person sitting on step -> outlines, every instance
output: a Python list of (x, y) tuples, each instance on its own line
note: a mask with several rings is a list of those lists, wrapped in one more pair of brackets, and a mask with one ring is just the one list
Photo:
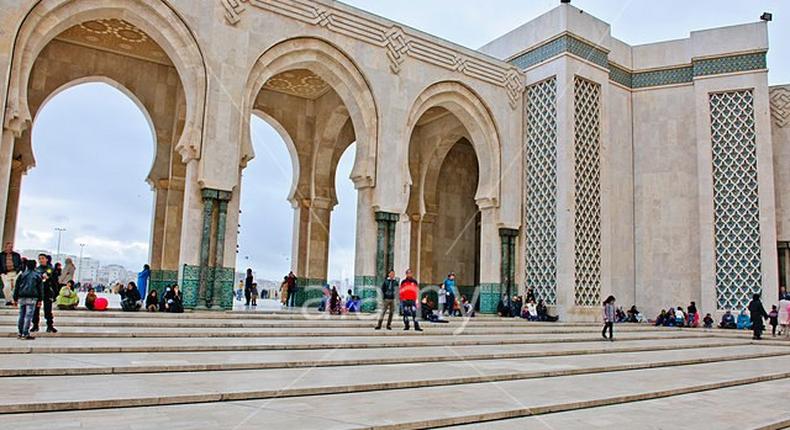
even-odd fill
[(558, 316), (553, 316), (548, 313), (548, 308), (544, 302), (541, 298), (536, 305), (536, 310), (539, 321), (548, 322), (554, 322), (558, 321)]
[(148, 312), (157, 312), (159, 309), (159, 299), (157, 290), (151, 288), (146, 298), (145, 305)]
[(123, 311), (138, 311), (142, 306), (142, 299), (134, 281), (130, 281), (125, 288), (120, 291), (121, 299), (121, 307)]
[(710, 313), (707, 313), (703, 320), (703, 327), (706, 329), (711, 329), (713, 326), (714, 321)]
[(64, 286), (60, 288), (59, 293), (57, 297), (55, 302), (58, 309), (63, 310), (75, 310), (79, 302), (79, 298), (76, 291), (74, 289), (74, 283), (72, 280), (68, 280)]
[(163, 295), (164, 307), (164, 311), (172, 313), (183, 313), (184, 309), (181, 295), (177, 284), (175, 284)]
[(737, 329), (742, 330), (750, 330), (752, 326), (751, 318), (744, 308), (739, 314), (737, 320)]
[(718, 328), (727, 329), (736, 329), (737, 327), (736, 319), (728, 308), (725, 313), (722, 317)]
[(93, 287), (88, 287), (88, 289), (85, 298), (85, 307), (89, 310), (94, 310), (94, 305), (97, 298), (97, 296)]

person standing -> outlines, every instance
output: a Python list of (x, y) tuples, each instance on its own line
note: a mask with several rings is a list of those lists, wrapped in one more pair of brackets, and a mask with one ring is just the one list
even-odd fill
[(23, 274), (17, 277), (17, 282), (13, 292), (13, 301), (18, 304), (19, 309), (18, 326), (18, 339), (31, 340), (36, 339), (30, 333), (31, 323), (36, 305), (44, 296), (42, 279), (40, 274), (35, 269), (37, 264), (32, 259), (26, 262), (26, 269)]
[(75, 267), (73, 261), (69, 256), (65, 260), (65, 264), (60, 275), (58, 279), (59, 285), (64, 286), (70, 281), (74, 281)]
[(291, 270), (287, 276), (287, 280), (288, 288), (287, 287), (288, 294), (287, 303), (289, 307), (293, 307), (296, 305), (295, 302), (296, 293), (297, 285), (297, 278)]
[(776, 305), (772, 305), (772, 309), (768, 314), (769, 321), (771, 326), (772, 326), (772, 337), (776, 337), (777, 333), (778, 319), (778, 309)]
[(616, 319), (615, 301), (615, 297), (610, 295), (603, 303), (603, 316), (604, 324), (602, 332), (603, 339), (607, 339), (606, 332), (608, 329), (609, 333), (608, 340), (613, 341), (613, 326)]
[(151, 272), (150, 266), (148, 264), (144, 264), (143, 270), (138, 273), (137, 284), (137, 288), (139, 293), (141, 297), (146, 297), (147, 286), (149, 282), (150, 278)]
[(749, 303), (748, 308), (752, 324), (753, 336), (753, 340), (760, 340), (764, 329), (764, 319), (768, 318), (768, 315), (765, 310), (761, 301), (759, 293), (755, 293), (751, 302)]
[(439, 286), (439, 289), (437, 295), (438, 307), (438, 311), (443, 315), (448, 314), (447, 299), (448, 293), (444, 283)]
[(378, 323), (375, 329), (380, 330), (382, 326), (384, 315), (389, 311), (386, 329), (390, 331), (394, 312), (394, 307), (395, 289), (398, 287), (399, 281), (395, 276), (394, 270), (390, 270), (387, 277), (383, 282), (381, 288), (381, 292), (382, 302), (380, 307), (381, 311), (379, 315)]
[(419, 289), (419, 285), (417, 281), (413, 276), (413, 273), (411, 269), (407, 269), (405, 278), (403, 280), (400, 285), (399, 292), (399, 296), (402, 308), (405, 331), (409, 331), (409, 315), (411, 317), (415, 327), (415, 331), (422, 331), (417, 320), (417, 314), (416, 305)]
[(51, 264), (51, 256), (42, 253), (38, 255), (38, 267), (35, 269), (41, 277), (43, 284), (43, 299), (38, 302), (34, 311), (32, 323), (33, 323), (32, 332), (37, 332), (39, 328), (41, 307), (43, 307), (47, 327), (46, 331), (49, 333), (58, 333), (54, 326), (54, 316), (52, 310), (52, 305), (58, 293), (58, 279), (54, 270)]
[(251, 268), (247, 268), (244, 283), (244, 288), (245, 306), (250, 306), (252, 290), (253, 284), (254, 282), (252, 270)]
[(16, 280), (19, 275), (24, 269), (20, 254), (13, 251), (13, 242), (6, 242), (2, 253), (0, 253), (0, 275), (3, 285), (3, 292), (6, 306), (11, 306), (13, 301), (13, 292)]
[(450, 272), (444, 282), (444, 287), (446, 291), (447, 297), (446, 304), (449, 304), (445, 310), (450, 314), (452, 314), (452, 307), (458, 294), (456, 287), (456, 276), (454, 272)]

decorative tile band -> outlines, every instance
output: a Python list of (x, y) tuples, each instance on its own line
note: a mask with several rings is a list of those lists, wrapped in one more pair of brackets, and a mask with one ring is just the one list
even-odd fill
[(178, 270), (152, 270), (150, 278), (150, 289), (155, 289), (160, 296), (163, 294), (165, 289), (169, 286), (178, 282)]
[(480, 312), (482, 313), (491, 314), (496, 313), (498, 303), (499, 303), (501, 292), (501, 285), (498, 283), (481, 283), (479, 286), (479, 290)]
[[(219, 309), (228, 310), (232, 309), (233, 301), (233, 293), (235, 273), (235, 268), (217, 267), (208, 267), (206, 270), (206, 284), (210, 291), (207, 291), (207, 297), (212, 298), (217, 297), (217, 303), (212, 303), (212, 309)], [(198, 292), (200, 285), (200, 266), (190, 265), (185, 264), (182, 268), (180, 283), (183, 297), (183, 303), (185, 308), (195, 308), (198, 303)], [(214, 295), (214, 288), (221, 289)]]
[(691, 83), (694, 77), (722, 74), (765, 69), (767, 65), (765, 52), (758, 52), (692, 60), (690, 65), (675, 66), (646, 71), (632, 71), (609, 61), (606, 51), (570, 34), (565, 34), (530, 50), (510, 60), (511, 63), (523, 70), (557, 56), (567, 53), (584, 59), (609, 70), (609, 79), (630, 89), (687, 83)]
[(511, 63), (522, 69), (526, 69), (532, 66), (564, 53), (569, 53), (592, 62), (603, 67), (608, 67), (608, 53), (605, 51), (569, 34), (565, 34), (559, 37), (530, 50), (510, 60)]

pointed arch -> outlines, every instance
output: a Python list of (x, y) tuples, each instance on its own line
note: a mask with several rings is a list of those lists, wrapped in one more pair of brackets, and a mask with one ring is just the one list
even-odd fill
[(292, 69), (307, 69), (326, 81), (338, 95), (347, 109), (353, 125), (358, 146), (351, 178), (357, 187), (375, 186), (378, 125), (378, 110), (371, 90), (367, 80), (348, 55), (326, 41), (315, 38), (294, 38), (277, 43), (261, 55), (251, 69), (245, 89), (242, 117), (242, 143), (240, 164), (254, 157), (249, 130), (249, 118), (254, 101), (266, 82), (275, 75)]
[(184, 159), (199, 158), (202, 138), (202, 126), (205, 113), (206, 81), (206, 70), (204, 58), (194, 36), (182, 18), (163, 0), (106, 0), (99, 2), (88, 0), (41, 0), (32, 7), (19, 27), (14, 44), (10, 76), (7, 92), (4, 126), (17, 136), (30, 127), (32, 116), (28, 100), (28, 84), (33, 66), (40, 53), (49, 42), (65, 30), (80, 23), (96, 19), (111, 18), (121, 19), (139, 28), (152, 38), (165, 52), (175, 67), (182, 82), (186, 100), (186, 111), (184, 128), (176, 146)]

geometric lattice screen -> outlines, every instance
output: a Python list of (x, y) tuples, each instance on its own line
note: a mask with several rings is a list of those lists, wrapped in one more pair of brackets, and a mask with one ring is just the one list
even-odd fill
[(574, 122), (575, 188), (574, 192), (575, 214), (574, 224), (575, 238), (575, 289), (575, 304), (581, 306), (596, 306), (601, 304), (601, 252), (600, 157), (600, 108), (601, 90), (600, 85), (575, 76), (574, 89)]
[(548, 304), (556, 304), (556, 161), (557, 130), (556, 111), (556, 77), (528, 86), (526, 96), (526, 120), (527, 126), (525, 156), (526, 161), (525, 176), (525, 208), (526, 286), (532, 289), (538, 299), (542, 299)]
[(752, 90), (710, 94), (714, 215), (715, 259), (715, 284), (718, 309), (741, 309), (746, 307), (752, 295), (761, 291), (761, 259), (757, 164), (753, 99)]

